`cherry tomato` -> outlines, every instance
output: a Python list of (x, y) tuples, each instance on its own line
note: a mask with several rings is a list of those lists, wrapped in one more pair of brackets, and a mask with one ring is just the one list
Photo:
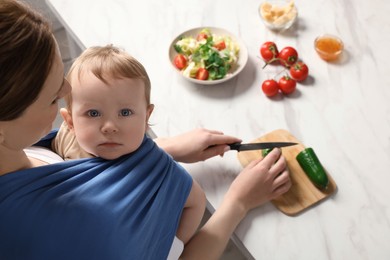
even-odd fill
[(222, 41), (217, 43), (213, 46), (220, 51), (226, 48), (226, 45), (224, 41)]
[(307, 66), (307, 65), (300, 61), (298, 62), (297, 62), (290, 67), (290, 74), (292, 78), (299, 82), (302, 81), (304, 81), (308, 76), (309, 70)]
[(187, 60), (185, 56), (182, 54), (178, 54), (174, 59), (174, 63), (177, 68), (181, 70), (181, 69), (185, 68), (187, 64)]
[(292, 47), (284, 47), (279, 53), (278, 57), (281, 61), (281, 62), (284, 66), (288, 67), (294, 64), (298, 59), (298, 54), (296, 50)]
[(197, 41), (200, 41), (205, 39), (206, 41), (208, 37), (209, 36), (205, 33), (202, 32), (198, 34), (197, 37)]
[(262, 84), (262, 89), (264, 93), (267, 97), (271, 97), (276, 95), (278, 93), (279, 89), (279, 85), (275, 80), (271, 79), (269, 80), (265, 80)]
[(263, 43), (260, 49), (260, 53), (263, 59), (267, 62), (277, 57), (279, 53), (276, 44), (273, 42), (267, 42)]
[(288, 76), (284, 76), (280, 78), (278, 84), (279, 82), (279, 87), (283, 94), (290, 94), (294, 92), (296, 88), (296, 82), (295, 80)]
[(201, 80), (207, 80), (209, 75), (208, 71), (204, 68), (199, 68), (196, 74), (196, 79)]

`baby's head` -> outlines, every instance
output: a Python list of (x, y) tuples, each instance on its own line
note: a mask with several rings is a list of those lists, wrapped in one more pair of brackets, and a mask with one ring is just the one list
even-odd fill
[(148, 120), (154, 108), (150, 101), (151, 84), (146, 71), (141, 63), (124, 51), (111, 45), (103, 47), (90, 47), (80, 55), (73, 64), (67, 76), (68, 80), (72, 86), (72, 93), (65, 98), (67, 109), (61, 109), (61, 113), (70, 130), (74, 132), (79, 145), (87, 152), (93, 155), (107, 159), (114, 159), (134, 151), (139, 147), (148, 128)]

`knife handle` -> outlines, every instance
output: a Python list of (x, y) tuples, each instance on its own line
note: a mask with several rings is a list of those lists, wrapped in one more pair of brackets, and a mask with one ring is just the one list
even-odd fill
[(228, 144), (231, 150), (235, 150), (239, 151), (239, 150), (241, 143), (239, 142), (236, 143)]

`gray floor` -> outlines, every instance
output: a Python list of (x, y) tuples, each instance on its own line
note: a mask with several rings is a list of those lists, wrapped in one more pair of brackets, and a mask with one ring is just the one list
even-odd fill
[[(81, 53), (81, 50), (76, 44), (69, 36), (64, 28), (54, 15), (46, 5), (45, 0), (23, 0), (30, 4), (37, 9), (52, 21), (55, 38), (56, 38), (60, 48), (61, 53), (65, 67), (65, 74), (71, 65), (74, 58)], [(219, 259), (224, 260), (244, 260), (248, 258), (243, 255), (231, 240), (226, 249), (224, 255)], [(58, 115), (56, 120), (53, 127), (59, 127), (63, 119)], [(206, 212), (204, 216), (203, 222), (207, 220), (210, 216), (210, 214)], [(63, 106), (62, 101), (59, 106)]]

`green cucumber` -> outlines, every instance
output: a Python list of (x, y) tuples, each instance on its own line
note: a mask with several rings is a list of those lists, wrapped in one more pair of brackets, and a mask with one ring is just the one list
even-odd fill
[(296, 158), (298, 162), (306, 174), (309, 178), (315, 185), (316, 186), (321, 189), (326, 189), (329, 183), (328, 177), (322, 165), (317, 156), (312, 148), (306, 148), (297, 155)]
[(262, 152), (262, 156), (263, 158), (267, 155), (272, 151), (272, 148), (267, 148), (269, 149), (263, 149)]

